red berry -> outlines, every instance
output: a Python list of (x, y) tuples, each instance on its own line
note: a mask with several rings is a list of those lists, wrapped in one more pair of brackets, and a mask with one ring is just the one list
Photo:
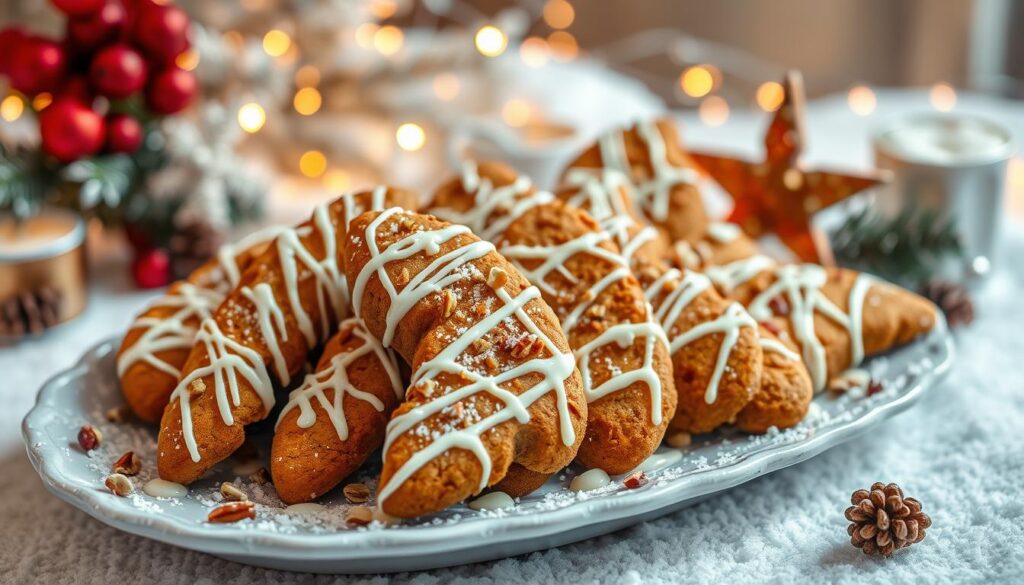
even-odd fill
[(65, 98), (72, 99), (86, 105), (92, 104), (94, 96), (88, 80), (85, 76), (75, 75), (68, 79), (59, 90), (57, 94), (57, 98)]
[(120, 153), (134, 153), (141, 144), (143, 137), (142, 125), (133, 116), (122, 114), (115, 114), (107, 117), (106, 151)]
[(118, 0), (109, 0), (101, 9), (88, 15), (68, 19), (66, 27), (66, 37), (74, 48), (79, 51), (88, 52), (94, 51), (117, 40), (127, 25), (128, 16), (124, 5)]
[(147, 66), (142, 56), (135, 50), (125, 44), (118, 44), (106, 48), (100, 51), (93, 60), (90, 69), (90, 79), (95, 89), (101, 94), (111, 98), (125, 98), (135, 93), (143, 88), (146, 82), (147, 74)]
[(23, 30), (18, 27), (8, 27), (0, 30), (0, 75), (9, 75), (10, 69), (14, 48), (24, 42), (27, 37)]
[(176, 6), (168, 5), (151, 5), (139, 8), (133, 26), (133, 37), (137, 45), (141, 47), (146, 54), (157, 61), (163, 63), (170, 63), (189, 47), (188, 33), (189, 19), (186, 13)]
[(191, 72), (173, 66), (154, 75), (146, 94), (146, 103), (151, 110), (160, 114), (173, 114), (186, 108), (198, 92), (198, 83), (195, 77)]
[(66, 64), (66, 57), (63, 47), (47, 38), (30, 37), (15, 45), (10, 57), (9, 74), (12, 87), (28, 95), (35, 95), (42, 92), (52, 92), (60, 86), (65, 76)]
[(41, 112), (39, 116), (42, 149), (48, 154), (65, 163), (96, 154), (103, 146), (105, 134), (105, 124), (103, 118), (90, 108), (72, 99), (62, 99), (53, 103)]
[(59, 10), (69, 16), (82, 16), (93, 13), (103, 8), (104, 0), (51, 0), (51, 3)]
[(170, 257), (163, 249), (151, 249), (140, 253), (133, 262), (131, 267), (133, 279), (137, 287), (145, 289), (162, 287), (170, 283), (172, 276)]

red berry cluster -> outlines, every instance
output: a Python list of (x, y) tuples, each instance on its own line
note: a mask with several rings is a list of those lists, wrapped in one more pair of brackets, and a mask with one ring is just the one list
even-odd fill
[(132, 153), (141, 145), (143, 134), (139, 120), (127, 114), (111, 114), (104, 117), (92, 108), (97, 95), (116, 101), (143, 92), (148, 109), (158, 115), (173, 114), (186, 108), (197, 93), (198, 85), (194, 75), (175, 64), (177, 57), (189, 49), (189, 18), (181, 9), (162, 0), (50, 0), (54, 6), (68, 16), (64, 40), (54, 40), (31, 34), (15, 26), (0, 30), (0, 75), (8, 77), (13, 88), (30, 97), (46, 92), (54, 99), (39, 115), (42, 149), (48, 154), (65, 163), (94, 155), (102, 151)]

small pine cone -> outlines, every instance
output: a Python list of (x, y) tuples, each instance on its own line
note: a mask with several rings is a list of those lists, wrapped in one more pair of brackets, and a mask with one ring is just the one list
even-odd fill
[(4, 300), (0, 302), (0, 336), (19, 337), (29, 334), (38, 334), (55, 325), (59, 322), (62, 297), (59, 291), (49, 286), (44, 286), (35, 290), (25, 291)]
[(974, 320), (974, 308), (970, 293), (967, 288), (960, 284), (951, 281), (941, 280), (934, 280), (929, 282), (920, 290), (920, 294), (933, 302), (942, 310), (951, 326), (969, 325)]
[(925, 530), (932, 525), (929, 516), (923, 513), (921, 503), (913, 498), (905, 498), (901, 489), (894, 482), (887, 485), (877, 482), (871, 486), (870, 491), (861, 489), (854, 492), (851, 499), (853, 506), (846, 509), (845, 516), (851, 523), (848, 527), (851, 543), (868, 555), (877, 554), (888, 557), (897, 550), (919, 542), (925, 538)]
[(216, 254), (219, 248), (225, 243), (226, 237), (224, 233), (209, 223), (201, 221), (193, 221), (181, 227), (177, 227), (169, 242), (172, 267), (175, 278), (181, 279), (186, 277), (193, 271)]

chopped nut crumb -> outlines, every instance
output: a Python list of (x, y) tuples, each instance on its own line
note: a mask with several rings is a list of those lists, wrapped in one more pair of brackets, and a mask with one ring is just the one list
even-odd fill
[(91, 425), (87, 424), (81, 427), (77, 436), (78, 444), (86, 451), (90, 451), (98, 447), (102, 442), (102, 433), (96, 428)]
[(351, 483), (344, 486), (343, 493), (347, 501), (353, 504), (360, 504), (364, 503), (369, 499), (370, 491), (368, 487), (361, 483)]
[(219, 490), (225, 501), (239, 502), (244, 501), (248, 501), (248, 497), (246, 493), (232, 483), (230, 482), (223, 482), (220, 486)]
[(487, 284), (493, 289), (497, 289), (501, 288), (506, 284), (508, 277), (506, 271), (499, 267), (492, 267), (488, 275)]
[(139, 473), (141, 469), (141, 459), (132, 451), (127, 451), (112, 466), (113, 473), (122, 474), (128, 476), (133, 476)]
[(369, 524), (373, 521), (374, 517), (373, 511), (369, 507), (363, 506), (358, 506), (349, 510), (345, 518), (346, 523), (353, 526), (365, 526)]
[(134, 488), (129, 478), (123, 474), (117, 473), (109, 474), (105, 479), (104, 484), (112, 493), (122, 497), (126, 497), (134, 492)]

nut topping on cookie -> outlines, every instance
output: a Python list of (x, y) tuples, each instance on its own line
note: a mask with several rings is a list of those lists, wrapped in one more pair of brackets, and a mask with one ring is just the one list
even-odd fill
[(373, 521), (373, 512), (369, 507), (361, 506), (350, 509), (345, 518), (346, 523), (352, 526), (365, 526), (369, 524)]

